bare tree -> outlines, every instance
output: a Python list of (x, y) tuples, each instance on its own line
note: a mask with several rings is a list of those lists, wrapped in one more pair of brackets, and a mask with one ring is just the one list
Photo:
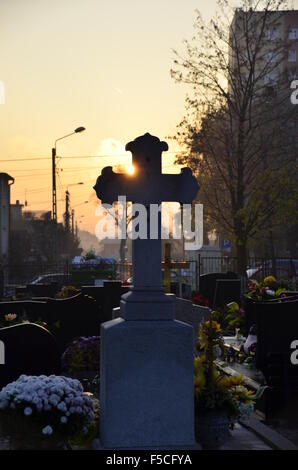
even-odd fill
[(297, 120), (297, 110), (290, 102), (290, 77), (285, 65), (285, 57), (288, 52), (287, 32), (284, 34), (285, 2), (277, 0), (254, 1), (243, 0), (240, 9), (232, 10), (226, 0), (217, 2), (221, 12), (206, 25), (198, 11), (195, 26), (196, 32), (191, 41), (185, 41), (185, 54), (180, 54), (175, 50), (175, 69), (171, 71), (173, 78), (178, 82), (189, 84), (192, 91), (186, 102), (187, 114), (179, 125), (175, 138), (188, 149), (178, 157), (178, 163), (188, 163), (196, 173), (201, 184), (200, 201), (204, 203), (204, 212), (218, 230), (233, 240), (236, 246), (239, 272), (245, 275), (247, 262), (247, 248), (250, 240), (261, 230), (269, 230), (275, 222), (276, 211), (280, 208), (285, 186), (291, 175), (289, 168), (295, 165), (296, 151), (289, 136)]

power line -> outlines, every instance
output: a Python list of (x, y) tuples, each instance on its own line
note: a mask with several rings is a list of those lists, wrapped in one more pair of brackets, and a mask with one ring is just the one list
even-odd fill
[[(132, 155), (124, 154), (114, 154), (112, 155), (88, 155), (70, 156), (66, 156), (60, 157), (62, 156), (57, 155), (57, 158), (68, 159), (92, 158), (116, 158), (125, 157), (129, 157)], [(6, 159), (2, 160), (1, 158), (0, 162), (5, 162), (24, 161), (28, 161), (47, 160), (51, 160), (51, 157), (28, 157), (30, 158), (24, 157), (19, 157), (21, 158)], [(174, 151), (169, 151), (165, 153), (164, 152), (163, 156), (169, 156), (172, 154), (177, 154), (182, 153), (184, 152)]]
[[(99, 171), (103, 168), (101, 167), (87, 167), (83, 166), (85, 167), (77, 167), (73, 169), (71, 168), (61, 168), (57, 169), (62, 173), (66, 173), (64, 172), (70, 173), (80, 171), (98, 170)], [(31, 174), (27, 174), (16, 176), (16, 180), (20, 178), (29, 178), (39, 176), (48, 176), (51, 174), (51, 170), (49, 170), (45, 173)], [(167, 166), (163, 166), (163, 169), (171, 168), (176, 165), (165, 165)], [(30, 172), (28, 171), (33, 171), (36, 169), (28, 169), (24, 170), (20, 170), (18, 171), (23, 171)]]

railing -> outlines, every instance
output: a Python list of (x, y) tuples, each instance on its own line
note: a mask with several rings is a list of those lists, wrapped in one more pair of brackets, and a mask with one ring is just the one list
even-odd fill
[(3, 270), (7, 270), (8, 276), (8, 284), (24, 284), (32, 282), (36, 278), (43, 275), (50, 274), (69, 274), (69, 264), (66, 260), (66, 262), (57, 264), (49, 263), (33, 263), (13, 264), (5, 266)]
[[(189, 260), (189, 269), (171, 269), (171, 282), (185, 283), (190, 285), (193, 291), (199, 289), (199, 281), (200, 275), (215, 272), (223, 273), (229, 271), (238, 273), (238, 262), (237, 258), (224, 256), (218, 257), (210, 257), (199, 255), (197, 260)], [(36, 277), (47, 274), (70, 274), (70, 262), (66, 261), (62, 263), (34, 263), (12, 264), (4, 266), (3, 270), (7, 273), (7, 279), (6, 284), (23, 284), (30, 283)], [(280, 279), (298, 279), (298, 259), (288, 258), (276, 258), (273, 263), (272, 260), (264, 258), (248, 258), (247, 274), (248, 278), (254, 278), (260, 280), (269, 275), (274, 275)], [(117, 263), (117, 272), (116, 277), (122, 281), (126, 281), (132, 277), (132, 263), (125, 261)]]

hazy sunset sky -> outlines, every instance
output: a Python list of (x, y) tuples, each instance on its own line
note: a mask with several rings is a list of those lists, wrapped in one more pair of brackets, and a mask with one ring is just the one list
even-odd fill
[[(96, 220), (92, 187), (103, 166), (129, 163), (131, 157), (122, 155), (125, 143), (148, 131), (163, 139), (174, 134), (176, 125), (183, 116), (187, 88), (174, 83), (170, 76), (170, 69), (173, 64), (173, 48), (182, 50), (182, 39), (192, 37), (196, 8), (200, 10), (205, 18), (212, 16), (215, 10), (215, 0), (5, 0), (0, 0), (0, 80), (5, 84), (5, 104), (0, 105), (1, 132), (0, 147), (1, 172), (8, 172), (16, 179), (12, 189), (12, 202), (18, 199), (23, 203), (26, 195), (29, 209), (51, 210), (51, 148), (57, 138), (69, 133), (78, 126), (86, 126), (86, 131), (57, 143), (57, 154), (62, 157), (59, 163), (58, 194), (58, 216), (60, 221), (64, 208), (64, 193), (68, 185), (83, 181), (84, 185), (69, 188), (77, 219), (84, 214), (78, 227), (94, 232)], [(170, 143), (170, 153), (164, 157), (164, 171), (179, 171), (171, 167), (176, 147)], [(106, 155), (111, 153), (118, 155), (110, 158), (66, 158), (72, 156)], [(28, 158), (41, 158), (32, 161)], [(13, 159), (25, 159), (18, 162)]]

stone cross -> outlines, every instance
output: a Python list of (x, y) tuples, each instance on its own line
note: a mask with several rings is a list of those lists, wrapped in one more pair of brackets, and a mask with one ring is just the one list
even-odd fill
[[(119, 317), (101, 325), (100, 395), (100, 437), (103, 447), (112, 449), (123, 448), (156, 448), (182, 446), (192, 446), (194, 441), (193, 339), (193, 327), (174, 320), (174, 296), (166, 294), (162, 285), (161, 254), (161, 217), (159, 216), (158, 236), (154, 239), (133, 239), (133, 287), (121, 299)], [(161, 174), (161, 153), (168, 149), (168, 145), (147, 133), (126, 145), (126, 150), (132, 151), (132, 162), (135, 169), (134, 175), (120, 174), (114, 173), (111, 167), (104, 168), (94, 187), (97, 195), (102, 202), (111, 204), (121, 196), (126, 196), (127, 200), (144, 205), (149, 209), (150, 204), (159, 204), (163, 201), (176, 201), (190, 204), (197, 194), (198, 185), (190, 169), (184, 167), (179, 174)], [(147, 233), (150, 234), (150, 215), (147, 215)]]
[(187, 269), (190, 267), (190, 263), (187, 261), (179, 261), (173, 262), (171, 258), (171, 244), (166, 242), (165, 247), (165, 259), (162, 265), (164, 269), (164, 276), (165, 292), (170, 294), (171, 290), (171, 269)]
[[(126, 196), (127, 200), (136, 203), (142, 204), (147, 207), (148, 226), (147, 224), (148, 238), (133, 240), (132, 247), (133, 277), (133, 286), (130, 292), (122, 297), (121, 306), (122, 317), (126, 319), (162, 319), (173, 318), (174, 312), (170, 299), (165, 294), (162, 284), (162, 275), (161, 266), (162, 258), (160, 228), (159, 225), (159, 237), (155, 239), (149, 239), (150, 225), (149, 204), (160, 204), (164, 201), (169, 202), (179, 202), (183, 204), (191, 204), (198, 192), (198, 184), (196, 179), (189, 168), (183, 168), (180, 174), (162, 174), (161, 156), (162, 152), (168, 150), (168, 145), (148, 133), (126, 144), (126, 150), (132, 151), (132, 163), (135, 170), (134, 175), (114, 173), (111, 166), (104, 168), (94, 187), (98, 197), (102, 202), (111, 204), (117, 200), (119, 196)], [(148, 304), (148, 301), (156, 303), (152, 309)]]

